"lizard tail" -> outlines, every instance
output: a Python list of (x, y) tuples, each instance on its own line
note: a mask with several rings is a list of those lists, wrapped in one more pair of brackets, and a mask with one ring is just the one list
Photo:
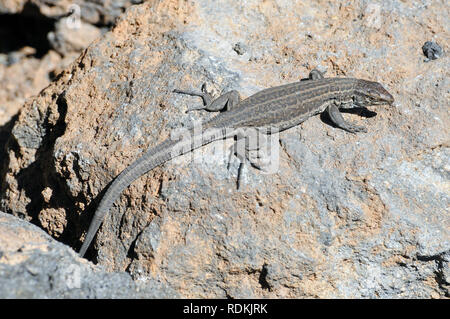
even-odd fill
[(116, 200), (125, 189), (136, 179), (147, 172), (171, 159), (174, 155), (163, 151), (171, 148), (170, 147), (177, 142), (166, 140), (150, 151), (144, 154), (119, 174), (110, 185), (99, 204), (90, 225), (84, 241), (78, 255), (83, 257), (91, 243), (105, 216)]
[(207, 133), (203, 131), (202, 134), (197, 136), (193, 135), (193, 130), (188, 131), (194, 138), (180, 141), (176, 141), (169, 139), (166, 140), (144, 154), (119, 174), (110, 185), (103, 197), (95, 213), (79, 253), (80, 256), (83, 257), (91, 243), (105, 216), (123, 190), (127, 188), (131, 183), (142, 175), (162, 164), (176, 157), (189, 152), (197, 148), (212, 142), (218, 139), (228, 137), (225, 129), (213, 130)]

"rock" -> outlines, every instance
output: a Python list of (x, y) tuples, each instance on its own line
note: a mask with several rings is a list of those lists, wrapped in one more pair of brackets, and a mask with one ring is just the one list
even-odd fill
[(14, 117), (27, 98), (37, 94), (51, 82), (60, 72), (68, 67), (90, 43), (113, 26), (116, 19), (131, 5), (142, 2), (134, 0), (108, 1), (102, 1), (30, 0), (12, 0), (0, 2), (0, 36), (2, 40), (0, 44), (0, 125), (2, 126), (9, 122), (14, 121)]
[(69, 23), (70, 18), (65, 18), (58, 21), (55, 25), (55, 31), (49, 32), (48, 34), (48, 38), (52, 48), (62, 55), (67, 55), (73, 52), (80, 52), (101, 35), (100, 29), (87, 23), (80, 21), (76, 28)]
[(417, 45), (424, 38), (445, 36), (442, 21), (443, 5), (436, 2), (424, 7), (385, 0), (369, 7), (358, 3), (341, 4), (327, 1), (297, 3), (279, 0), (245, 5), (235, 1), (225, 2), (219, 7), (208, 1), (147, 3), (129, 8), (113, 29), (93, 44), (35, 99), (26, 103), (11, 131), (6, 147), (4, 167), (0, 174), (1, 205), (6, 212), (28, 219), (74, 249), (78, 249), (103, 190), (116, 175), (147, 149), (168, 137), (173, 129), (190, 126), (194, 120), (207, 119), (215, 115), (207, 112), (184, 112), (191, 107), (201, 105), (201, 99), (172, 94), (173, 88), (199, 89), (205, 81), (213, 91), (236, 89), (245, 97), (263, 88), (295, 81), (306, 77), (313, 67), (328, 71), (326, 76), (349, 76), (379, 81), (396, 97), (395, 107), (381, 106), (359, 114), (345, 114), (348, 119), (368, 127), (367, 134), (350, 134), (328, 125), (325, 117), (314, 117), (297, 127), (280, 134), (280, 168), (275, 174), (264, 174), (252, 168), (245, 169), (243, 189), (236, 191), (236, 161), (227, 169), (226, 156), (218, 156), (232, 143), (220, 141), (164, 165), (137, 180), (125, 191), (106, 217), (88, 257), (111, 271), (126, 271), (137, 281), (161, 281), (181, 297), (251, 297), (440, 298), (448, 296), (450, 239), (448, 177), (449, 167), (448, 56), (425, 64)]
[(38, 94), (42, 89), (50, 83), (51, 79), (51, 73), (64, 62), (59, 55), (53, 51), (48, 52), (45, 56), (40, 59), (31, 56), (25, 57), (21, 50), (9, 55), (15, 60), (14, 63), (10, 63), (0, 64), (0, 127), (3, 126), (15, 116), (20, 108), (28, 98)]
[(144, 285), (132, 280), (130, 276), (123, 272), (107, 272), (99, 266), (94, 265), (81, 258), (67, 246), (57, 242), (37, 227), (14, 216), (0, 212), (0, 298), (136, 298), (173, 298), (178, 296), (174, 291), (160, 283), (152, 280)]
[(426, 41), (422, 47), (422, 50), (424, 54), (429, 60), (433, 60), (437, 59), (441, 57), (443, 53), (442, 49), (437, 43), (430, 41)]
[(109, 0), (105, 1), (79, 0), (75, 1), (71, 0), (11, 0), (0, 3), (0, 13), (7, 14), (34, 14), (38, 13), (49, 18), (57, 18), (66, 15), (70, 12), (76, 12), (84, 22), (94, 25), (112, 25), (117, 18), (130, 6), (134, 4), (138, 4), (144, 2), (141, 0)]

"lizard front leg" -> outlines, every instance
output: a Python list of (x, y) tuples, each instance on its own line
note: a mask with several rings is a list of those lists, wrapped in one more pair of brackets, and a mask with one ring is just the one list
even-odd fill
[(328, 106), (326, 110), (332, 122), (338, 127), (347, 131), (351, 133), (363, 132), (367, 132), (367, 130), (365, 127), (346, 122), (339, 110), (337, 106), (334, 104), (332, 104)]
[(310, 71), (308, 78), (310, 80), (316, 80), (324, 78), (324, 76), (325, 72), (321, 72), (318, 70), (316, 69), (314, 69)]
[[(328, 106), (326, 110), (332, 122), (338, 127), (352, 133), (361, 132), (367, 132), (366, 128), (362, 126), (358, 126), (354, 124), (346, 122), (338, 108), (335, 104), (333, 104)], [(316, 80), (324, 78), (324, 73), (326, 72), (321, 72), (317, 69), (313, 69), (309, 74), (309, 80)]]

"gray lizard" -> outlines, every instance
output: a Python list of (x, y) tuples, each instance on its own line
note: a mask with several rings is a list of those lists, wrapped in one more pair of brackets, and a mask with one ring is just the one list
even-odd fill
[(206, 92), (206, 88), (202, 87), (202, 92), (193, 92), (177, 90), (173, 92), (193, 95), (201, 97), (204, 103), (203, 109), (214, 111), (227, 109), (203, 124), (201, 132), (196, 132), (192, 127), (189, 132), (193, 138), (188, 142), (177, 140), (168, 139), (148, 151), (125, 169), (117, 176), (106, 191), (97, 208), (79, 253), (83, 257), (108, 211), (124, 189), (140, 176), (175, 157), (185, 154), (214, 141), (234, 137), (243, 138), (241, 129), (247, 127), (258, 128), (263, 132), (269, 132), (274, 128), (280, 132), (298, 125), (313, 116), (323, 112), (327, 112), (332, 122), (338, 127), (352, 133), (367, 131), (365, 127), (346, 122), (338, 108), (368, 107), (372, 105), (393, 104), (394, 100), (393, 96), (379, 83), (355, 78), (325, 78), (318, 70), (312, 70), (307, 80), (265, 89), (241, 101), (238, 91), (230, 91), (214, 99)]

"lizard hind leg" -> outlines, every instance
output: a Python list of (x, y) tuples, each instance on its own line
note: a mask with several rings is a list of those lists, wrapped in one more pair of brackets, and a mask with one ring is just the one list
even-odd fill
[(237, 189), (239, 189), (242, 184), (242, 180), (244, 173), (245, 166), (248, 162), (253, 167), (266, 173), (270, 173), (271, 171), (272, 159), (267, 152), (267, 147), (268, 139), (267, 135), (262, 133), (258, 130), (253, 128), (239, 129), (236, 134), (236, 141), (230, 148), (230, 153), (228, 161), (228, 169), (230, 169), (231, 160), (233, 156), (236, 156), (239, 162), (239, 166), (237, 174)]
[(237, 159), (238, 159), (239, 163), (237, 174), (236, 187), (239, 191), (240, 187), (245, 163), (245, 157), (244, 152), (241, 151), (243, 144), (244, 146), (245, 140), (245, 136), (242, 130), (238, 130), (236, 133), (235, 137), (236, 139), (234, 143), (229, 149), (229, 154), (227, 166), (227, 169), (230, 170), (232, 159), (234, 155)]
[(201, 107), (191, 108), (186, 111), (188, 112), (198, 110), (206, 110), (212, 112), (216, 112), (225, 110), (229, 110), (239, 103), (241, 99), (239, 93), (234, 90), (227, 92), (214, 99), (213, 98), (206, 88), (206, 83), (204, 83), (201, 88), (201, 92), (187, 91), (176, 89), (172, 91), (175, 93), (186, 94), (188, 95), (201, 97), (203, 101), (203, 106)]

